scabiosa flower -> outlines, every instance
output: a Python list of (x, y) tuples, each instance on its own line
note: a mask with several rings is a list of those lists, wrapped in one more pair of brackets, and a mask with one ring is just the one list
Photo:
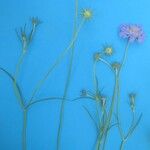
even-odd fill
[(81, 14), (84, 19), (88, 20), (92, 18), (93, 14), (91, 10), (89, 9), (84, 9)]
[(144, 41), (145, 35), (143, 30), (141, 26), (134, 24), (136, 25), (128, 24), (123, 24), (122, 26), (121, 24), (120, 31), (119, 33), (121, 38), (128, 39), (130, 43), (131, 42), (136, 42), (134, 41), (143, 42)]
[(112, 55), (114, 51), (112, 46), (106, 45), (105, 47), (104, 45), (103, 51), (106, 56), (111, 56)]

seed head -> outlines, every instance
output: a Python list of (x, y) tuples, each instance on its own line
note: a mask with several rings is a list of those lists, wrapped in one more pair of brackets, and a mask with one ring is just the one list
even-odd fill
[(81, 14), (84, 19), (88, 20), (92, 18), (93, 16), (93, 14), (91, 10), (89, 9), (85, 9), (81, 12), (83, 13)]
[(106, 56), (111, 56), (112, 55), (114, 51), (112, 47), (113, 46), (104, 46), (103, 51)]

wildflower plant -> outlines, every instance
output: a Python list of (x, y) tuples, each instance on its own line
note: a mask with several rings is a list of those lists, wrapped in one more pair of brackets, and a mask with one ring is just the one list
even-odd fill
[[(122, 25), (121, 24), (119, 33), (120, 37), (127, 40), (127, 42), (122, 60), (121, 62), (113, 61), (115, 62), (110, 62), (106, 60), (104, 56), (110, 56), (112, 55), (114, 50), (111, 46), (105, 46), (102, 51), (94, 53), (93, 70), (93, 76), (94, 92), (91, 94), (86, 94), (85, 98), (88, 98), (94, 100), (96, 104), (96, 111), (98, 118), (97, 116), (98, 119), (94, 118), (92, 114), (89, 112), (88, 108), (84, 107), (84, 108), (89, 115), (90, 117), (93, 121), (97, 129), (97, 139), (95, 149), (98, 150), (105, 149), (106, 144), (109, 130), (114, 126), (117, 126), (121, 140), (120, 146), (120, 150), (123, 150), (125, 144), (129, 138), (133, 133), (135, 129), (138, 125), (142, 117), (142, 113), (136, 120), (135, 112), (136, 112), (135, 106), (136, 108), (136, 94), (134, 93), (130, 93), (129, 96), (129, 102), (132, 116), (132, 120), (129, 128), (126, 134), (124, 132), (121, 124), (120, 111), (120, 91), (121, 93), (120, 82), (121, 78), (120, 75), (126, 61), (127, 56), (127, 52), (129, 48), (129, 44), (130, 45), (134, 42), (140, 42), (140, 43), (144, 41), (144, 32), (141, 26), (137, 25), (125, 24), (127, 25)], [(114, 81), (115, 79), (113, 92), (111, 100), (108, 100), (107, 96), (103, 96), (103, 94), (100, 90), (98, 78), (97, 79), (98, 75), (96, 72), (96, 67), (99, 62), (100, 64), (100, 62), (106, 65), (111, 71), (114, 76)], [(115, 116), (116, 123), (113, 123), (112, 120), (113, 116)]]
[[(73, 32), (72, 37), (68, 45), (60, 54), (56, 59), (54, 63), (49, 65), (49, 67), (46, 73), (36, 85), (29, 99), (26, 99), (19, 84), (19, 79), (21, 67), (23, 66), (23, 62), (27, 54), (34, 39), (35, 34), (41, 22), (37, 17), (32, 17), (30, 20), (31, 28), (28, 27), (26, 23), (20, 30), (16, 30), (17, 36), (21, 44), (21, 53), (15, 68), (14, 74), (8, 73), (10, 72), (0, 66), (0, 71), (4, 73), (9, 77), (12, 82), (15, 96), (18, 101), (22, 114), (23, 118), (22, 139), (22, 150), (27, 150), (27, 145), (26, 141), (27, 137), (28, 112), (28, 111), (33, 105), (47, 101), (56, 100), (61, 100), (58, 129), (57, 138), (57, 144), (56, 149), (59, 150), (61, 149), (61, 136), (63, 127), (63, 123), (65, 104), (67, 100), (69, 86), (71, 81), (70, 80), (72, 72), (74, 58), (75, 46), (79, 34), (84, 24), (88, 21), (92, 19), (93, 15), (93, 11), (87, 8), (83, 9), (80, 14), (81, 16), (81, 20), (79, 20), (78, 0), (75, 0), (74, 28)], [(81, 91), (81, 96), (71, 101), (80, 100), (78, 99), (87, 98), (94, 101), (96, 104), (96, 111), (98, 118), (97, 120), (92, 116), (87, 107), (83, 107), (87, 112), (94, 123), (97, 129), (98, 133), (96, 144), (96, 150), (103, 148), (104, 150), (109, 130), (114, 126), (118, 127), (121, 139), (120, 150), (122, 150), (127, 140), (133, 133), (135, 129), (139, 123), (141, 119), (142, 115), (136, 120), (135, 116), (136, 106), (136, 93), (129, 93), (129, 103), (133, 118), (129, 129), (126, 135), (124, 133), (121, 125), (121, 121), (119, 116), (120, 100), (120, 77), (121, 71), (126, 61), (127, 53), (130, 44), (137, 41), (142, 43), (144, 40), (144, 33), (141, 26), (137, 25), (126, 25), (121, 25), (119, 34), (121, 38), (126, 39), (127, 43), (122, 61), (122, 62), (110, 62), (106, 60), (104, 56), (112, 56), (114, 53), (114, 48), (110, 45), (105, 45), (102, 50), (102, 51), (94, 53), (93, 58), (93, 76), (94, 92), (85, 89)], [(43, 85), (55, 69), (62, 61), (69, 52), (69, 63), (68, 70), (63, 96), (61, 97), (55, 97), (41, 98), (35, 99), (35, 97), (40, 90)], [(111, 101), (109, 99), (100, 89), (98, 78), (96, 71), (97, 70), (96, 65), (101, 62), (105, 64), (112, 72), (114, 76), (115, 82), (114, 88)], [(112, 124), (112, 119), (114, 112), (116, 115), (116, 123)]]

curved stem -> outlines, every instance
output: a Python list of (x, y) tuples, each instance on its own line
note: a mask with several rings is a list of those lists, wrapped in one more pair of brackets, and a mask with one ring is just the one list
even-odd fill
[(22, 138), (22, 150), (26, 150), (27, 149), (26, 145), (27, 146), (26, 140), (27, 128), (27, 115), (28, 111), (29, 110), (25, 109), (23, 111), (23, 125)]
[(69, 45), (60, 55), (55, 62), (49, 69), (47, 73), (45, 75), (43, 79), (38, 82), (35, 88), (32, 93), (31, 99), (30, 99), (29, 103), (32, 102), (33, 99), (44, 83), (55, 68), (56, 66), (60, 64), (60, 63), (66, 55), (67, 53), (72, 47), (77, 39), (79, 33), (83, 25), (85, 20), (82, 20), (82, 21), (75, 33), (72, 40), (71, 41)]
[(13, 83), (15, 94), (17, 98), (19, 104), (22, 109), (24, 108), (24, 101), (21, 90), (17, 82), (16, 82), (14, 77), (12, 76), (14, 75), (12, 75), (5, 69), (1, 67), (0, 66), (0, 70), (6, 74), (11, 80)]
[(128, 132), (126, 136), (125, 137), (126, 141), (129, 137), (130, 136), (131, 136), (133, 132), (140, 122), (142, 117), (142, 113), (139, 118), (135, 124), (134, 124), (130, 127)]
[(102, 58), (98, 59), (107, 66), (112, 70), (113, 70), (111, 64), (109, 62)]
[[(65, 100), (67, 96), (68, 91), (70, 83), (72, 69), (74, 56), (74, 49), (75, 43), (74, 41), (70, 48), (72, 48), (71, 52), (70, 61), (69, 68), (68, 72), (67, 79), (65, 87), (63, 99), (61, 104), (60, 113), (60, 119), (58, 128), (57, 141), (57, 150), (60, 150), (61, 146), (61, 135), (63, 124), (64, 112), (65, 104)], [(74, 27), (73, 40), (74, 38), (75, 37), (76, 37), (77, 28), (77, 24), (78, 10), (78, 0), (75, 0), (75, 16), (74, 23)]]
[(89, 111), (84, 105), (83, 107), (88, 114), (91, 119), (93, 122), (95, 126), (97, 131), (99, 131), (99, 127), (96, 121)]
[(43, 102), (54, 100), (63, 100), (63, 98), (57, 97), (48, 97), (50, 98), (45, 98), (33, 101), (25, 107), (28, 108), (30, 108), (32, 105)]
[[(24, 108), (28, 109), (32, 106), (38, 103), (41, 103), (51, 101), (63, 100), (65, 98), (61, 97), (63, 98), (59, 97), (46, 97), (48, 98), (43, 98), (36, 100), (33, 101)], [(72, 102), (77, 101), (81, 99), (89, 99), (95, 101), (92, 97), (78, 97), (76, 98), (71, 100), (67, 99), (65, 99), (65, 101)]]
[(131, 125), (127, 134), (125, 138), (126, 140), (128, 138), (132, 129), (134, 125), (135, 119), (135, 112), (132, 112), (132, 120)]

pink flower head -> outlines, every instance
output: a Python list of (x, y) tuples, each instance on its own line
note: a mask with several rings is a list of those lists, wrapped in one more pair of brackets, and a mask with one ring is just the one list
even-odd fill
[(138, 25), (124, 24), (120, 26), (120, 32), (119, 33), (121, 38), (127, 39), (130, 41), (128, 42), (133, 42), (138, 41), (139, 42), (143, 42), (145, 38), (145, 35), (143, 30), (141, 26)]

